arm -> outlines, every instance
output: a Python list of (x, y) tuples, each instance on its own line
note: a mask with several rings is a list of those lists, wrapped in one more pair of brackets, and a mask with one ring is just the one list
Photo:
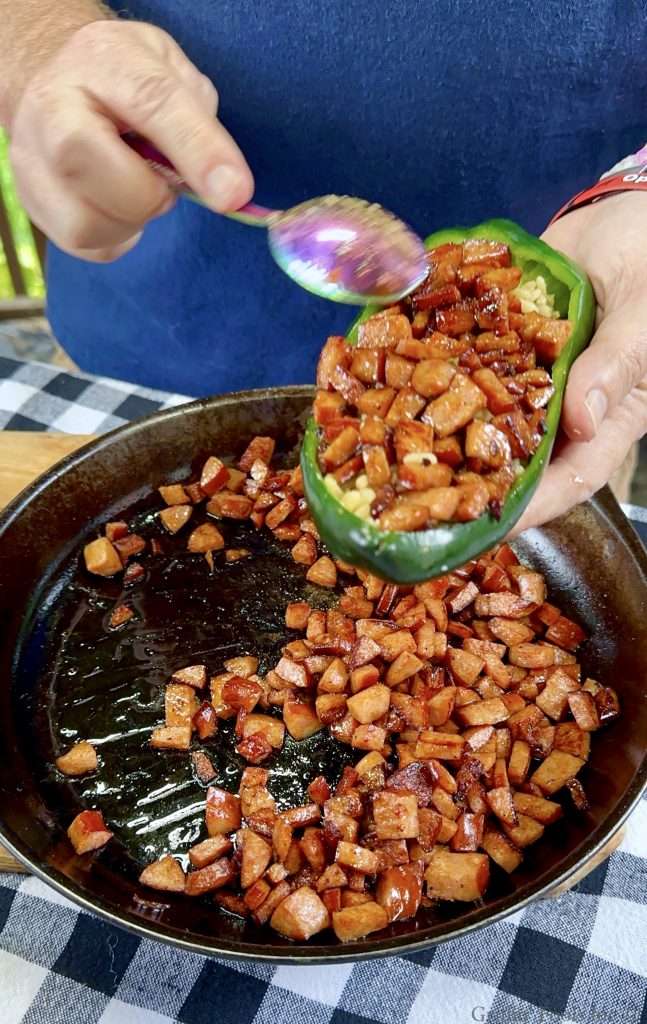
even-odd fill
[(152, 25), (116, 19), (96, 0), (0, 0), (0, 17), (3, 27), (0, 58), (3, 74), (0, 86), (0, 118), (11, 136), (11, 157), (20, 196), (33, 221), (60, 247), (85, 259), (112, 260), (134, 246), (146, 222), (171, 208), (175, 198), (163, 180), (121, 140), (119, 133), (130, 127), (146, 137), (173, 162), (190, 186), (212, 207), (221, 212), (242, 206), (253, 193), (253, 179), (241, 151), (216, 117), (218, 96), (213, 84), (196, 69), (169, 35)]

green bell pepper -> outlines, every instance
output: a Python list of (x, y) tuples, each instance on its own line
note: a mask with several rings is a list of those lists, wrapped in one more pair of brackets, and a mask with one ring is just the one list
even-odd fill
[[(301, 453), (301, 465), (307, 502), (323, 541), (335, 556), (400, 585), (420, 582), (450, 571), (489, 549), (507, 535), (528, 505), (548, 461), (558, 429), (569, 368), (588, 343), (593, 333), (596, 305), (592, 287), (585, 273), (568, 258), (509, 220), (495, 219), (470, 228), (451, 228), (434, 233), (425, 240), (426, 249), (431, 249), (446, 243), (460, 243), (473, 237), (506, 243), (510, 247), (512, 263), (523, 268), (522, 284), (543, 274), (561, 317), (567, 317), (574, 324), (570, 339), (552, 367), (553, 395), (547, 407), (546, 432), (537, 450), (510, 489), (498, 519), (487, 513), (475, 520), (463, 523), (446, 523), (418, 532), (386, 532), (346, 510), (327, 488), (318, 461), (318, 429), (312, 417), (308, 422)], [(376, 307), (367, 307), (351, 327), (347, 340), (356, 342), (358, 324), (376, 312)]]

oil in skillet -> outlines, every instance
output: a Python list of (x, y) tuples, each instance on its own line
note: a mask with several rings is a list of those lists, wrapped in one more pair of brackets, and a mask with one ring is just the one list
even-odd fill
[[(188, 753), (152, 750), (148, 742), (153, 727), (163, 722), (164, 688), (174, 670), (188, 664), (205, 662), (212, 675), (221, 670), (225, 659), (249, 652), (259, 656), (262, 674), (279, 658), (281, 647), (293, 636), (284, 625), (285, 605), (292, 600), (307, 600), (315, 607), (326, 607), (334, 596), (306, 583), (303, 568), (292, 561), (289, 549), (245, 523), (222, 523), (227, 546), (249, 548), (253, 557), (225, 564), (223, 552), (216, 556), (213, 574), (202, 557), (186, 553), (186, 536), (163, 537), (164, 554), (142, 556), (147, 572), (142, 584), (122, 590), (120, 581), (89, 578), (76, 555), (65, 586), (42, 598), (43, 617), (33, 625), (31, 644), (40, 632), (42, 649), (49, 652), (42, 663), (51, 667), (41, 675), (35, 696), (47, 713), (33, 716), (33, 745), (51, 786), (56, 789), (63, 828), (80, 806), (98, 806), (129, 854), (141, 865), (167, 852), (182, 853), (204, 834), (204, 787), (195, 779)], [(284, 747), (270, 761), (270, 789), (281, 807), (307, 800), (306, 785), (319, 773), (335, 780), (354, 753), (332, 739), (326, 729), (301, 743), (287, 737)], [(224, 722), (213, 740), (193, 746), (206, 751), (217, 772), (215, 783), (236, 790), (244, 764), (234, 750), (233, 722)], [(100, 767), (92, 776), (66, 781), (50, 766), (55, 756), (78, 739), (90, 739), (99, 751)], [(118, 630), (108, 628), (109, 612), (121, 598), (133, 606), (136, 617)], [(161, 535), (150, 506), (128, 518), (144, 536)], [(204, 514), (196, 511), (192, 525), (198, 525)]]

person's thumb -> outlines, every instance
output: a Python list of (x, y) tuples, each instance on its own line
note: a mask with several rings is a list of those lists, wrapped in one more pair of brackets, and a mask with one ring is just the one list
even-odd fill
[(585, 442), (594, 438), (605, 418), (647, 375), (647, 297), (642, 297), (608, 314), (602, 321), (590, 345), (577, 360), (570, 372), (562, 417), (562, 425), (571, 440)]

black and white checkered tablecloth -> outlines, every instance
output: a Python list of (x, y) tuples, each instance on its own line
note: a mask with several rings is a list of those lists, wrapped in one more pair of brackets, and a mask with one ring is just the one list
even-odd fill
[[(35, 877), (0, 874), (0, 1024), (317, 1024), (475, 1024), (647, 1024), (647, 801), (645, 797), (631, 817), (622, 847), (572, 891), (554, 900), (540, 901), (495, 925), (425, 952), (352, 965), (296, 967), (204, 959), (135, 937), (84, 912)], [(51, 367), (0, 358), (0, 426), (12, 429), (43, 429), (85, 433), (103, 431), (142, 414), (182, 402), (182, 397), (138, 388), (121, 382), (63, 373)]]

